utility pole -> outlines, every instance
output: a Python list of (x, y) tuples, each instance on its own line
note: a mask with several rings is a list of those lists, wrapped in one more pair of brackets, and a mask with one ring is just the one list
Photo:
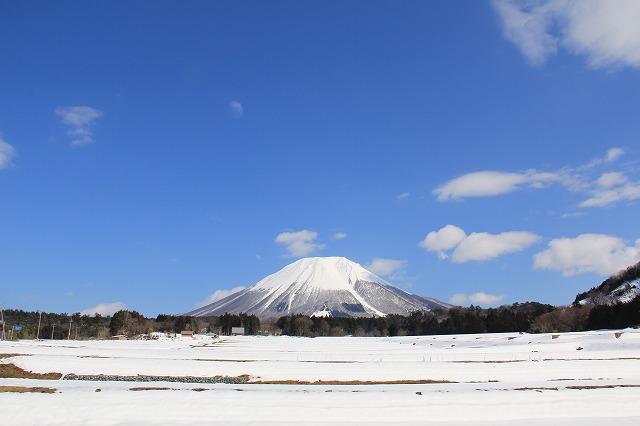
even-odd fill
[(68, 335), (68, 339), (66, 340), (70, 340), (71, 329), (72, 325), (72, 317), (70, 317), (70, 321)]
[(40, 332), (41, 322), (42, 312), (39, 311), (39, 319), (37, 332), (37, 336), (36, 340), (39, 340), (39, 336)]
[(0, 323), (2, 326), (2, 340), (5, 340), (6, 337), (5, 332), (5, 324), (2, 306), (0, 303)]

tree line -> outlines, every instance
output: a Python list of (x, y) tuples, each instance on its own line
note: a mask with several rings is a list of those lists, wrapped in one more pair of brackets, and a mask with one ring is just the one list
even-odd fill
[(279, 318), (276, 324), (281, 329), (283, 334), (297, 336), (341, 336), (345, 335), (364, 336), (430, 335), (435, 334), (455, 334), (518, 331), (529, 331), (537, 318), (541, 315), (556, 309), (551, 305), (547, 305), (534, 302), (527, 302), (494, 308), (483, 309), (477, 306), (463, 307), (456, 307), (448, 310), (416, 311), (407, 316), (395, 315), (369, 318), (359, 317), (355, 318), (337, 317), (311, 317), (302, 315), (286, 316)]
[(98, 314), (92, 316), (79, 314), (27, 312), (22, 310), (6, 309), (4, 312), (6, 336), (18, 339), (34, 339), (38, 337), (42, 339), (103, 339), (118, 335), (124, 335), (130, 337), (154, 332), (179, 333), (184, 330), (190, 330), (196, 333), (230, 334), (232, 327), (245, 327), (245, 334), (258, 334), (261, 329), (261, 323), (257, 316), (246, 314), (225, 314), (221, 316), (199, 317), (160, 314), (155, 318), (148, 318), (136, 311), (124, 310), (118, 311), (111, 316), (102, 316)]
[(195, 333), (231, 334), (231, 327), (244, 327), (246, 334), (280, 334), (311, 337), (320, 336), (380, 336), (520, 332), (560, 332), (581, 331), (608, 328), (620, 328), (640, 326), (640, 296), (628, 302), (598, 305), (582, 304), (560, 307), (534, 302), (516, 303), (495, 308), (482, 308), (477, 306), (455, 307), (448, 310), (416, 311), (406, 316), (396, 315), (369, 318), (365, 317), (348, 318), (344, 317), (313, 317), (302, 315), (284, 316), (274, 321), (261, 321), (257, 316), (244, 313), (205, 317), (160, 314), (155, 318), (146, 318), (137, 311), (121, 310), (110, 316), (29, 312), (9, 309), (4, 311), (6, 331), (20, 326), (22, 330), (14, 330), (11, 337), (21, 339), (33, 339), (38, 336), (42, 339), (102, 339), (117, 335), (135, 336), (154, 332), (179, 333), (184, 330), (191, 330)]

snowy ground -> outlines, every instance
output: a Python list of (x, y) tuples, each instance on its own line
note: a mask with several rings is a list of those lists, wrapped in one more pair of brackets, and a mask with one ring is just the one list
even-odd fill
[(18, 379), (0, 378), (0, 389), (10, 386), (54, 388), (54, 394), (0, 392), (0, 425), (271, 425), (304, 424), (308, 425), (463, 424), (587, 425), (616, 422), (621, 425), (640, 425), (640, 330), (627, 329), (620, 332), (608, 331), (560, 334), (498, 334), (375, 338), (351, 338), (231, 337), (144, 341), (36, 341), (0, 342), (0, 364), (12, 364), (31, 372), (87, 375), (205, 377), (249, 375), (248, 384), (206, 384), (196, 383)]

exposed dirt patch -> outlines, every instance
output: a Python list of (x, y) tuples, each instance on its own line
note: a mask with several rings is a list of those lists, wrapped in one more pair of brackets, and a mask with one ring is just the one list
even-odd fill
[(552, 391), (557, 391), (560, 389), (556, 387), (522, 387), (520, 388), (515, 388), (512, 390), (521, 391), (537, 391), (539, 392), (547, 390)]
[(20, 378), (35, 379), (54, 380), (58, 380), (64, 376), (60, 373), (36, 373), (24, 370), (21, 368), (13, 364), (0, 364), (0, 378)]
[(447, 362), (456, 363), (485, 363), (489, 364), (498, 363), (512, 363), (525, 362), (525, 360), (463, 360), (459, 361), (449, 361)]
[(0, 393), (6, 393), (10, 392), (15, 393), (46, 393), (50, 394), (56, 392), (56, 389), (52, 388), (42, 387), (35, 387), (13, 386), (0, 386)]
[(567, 386), (566, 389), (583, 390), (601, 389), (624, 388), (640, 388), (640, 385), (621, 384), (619, 385), (585, 385)]
[(132, 387), (134, 388), (129, 388), (130, 391), (140, 391), (159, 390), (175, 390), (175, 389), (167, 387)]
[(0, 353), (0, 359), (7, 358), (15, 357), (18, 356), (30, 356), (27, 354), (9, 353)]
[(440, 380), (402, 380), (380, 381), (345, 380), (347, 381), (335, 380), (328, 380), (324, 381), (322, 380), (314, 381), (292, 380), (273, 380), (269, 381), (251, 381), (246, 384), (258, 384), (281, 385), (380, 385), (403, 384), (407, 384), (411, 385), (416, 384), (442, 384), (459, 383), (454, 381)]
[(544, 361), (607, 361), (630, 360), (640, 360), (640, 357), (620, 357), (616, 358), (546, 358), (542, 360)]

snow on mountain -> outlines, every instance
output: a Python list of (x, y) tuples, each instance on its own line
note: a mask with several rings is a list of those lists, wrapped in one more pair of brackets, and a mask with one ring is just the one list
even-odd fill
[(640, 294), (640, 261), (606, 279), (600, 286), (593, 288), (586, 292), (577, 295), (574, 303), (602, 305), (602, 304), (611, 305), (619, 302), (624, 303), (631, 301)]
[(297, 314), (310, 315), (325, 308), (331, 311), (333, 316), (366, 317), (394, 314), (406, 315), (415, 310), (448, 309), (451, 305), (431, 298), (414, 295), (396, 287), (357, 264), (343, 257), (316, 257), (301, 259), (287, 266), (250, 287), (187, 314), (194, 316), (215, 316), (227, 313), (243, 313), (254, 314), (261, 318), (276, 318), (284, 315)]
[(623, 283), (607, 294), (600, 294), (580, 300), (579, 304), (586, 304), (590, 303), (597, 304), (604, 304), (611, 305), (618, 302), (625, 303), (630, 301), (640, 294), (640, 278), (632, 281)]

